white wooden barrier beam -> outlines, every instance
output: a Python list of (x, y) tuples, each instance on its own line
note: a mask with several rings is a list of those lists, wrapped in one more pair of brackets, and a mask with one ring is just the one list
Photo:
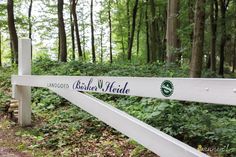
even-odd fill
[(65, 98), (77, 106), (81, 108), (99, 119), (122, 133), (133, 139), (155, 153), (161, 157), (208, 157), (207, 155), (170, 136), (158, 130), (131, 116), (126, 113), (121, 111), (102, 101), (91, 96), (83, 94), (82, 93), (70, 90), (66, 90), (53, 88), (49, 88), (53, 91), (59, 95)]
[(24, 75), (22, 76), (12, 76), (12, 84), (26, 86), (47, 87), (45, 88), (59, 89), (80, 91), (89, 92), (94, 92), (112, 94), (117, 94), (135, 96), (148, 97), (164, 99), (170, 99), (188, 101), (192, 101), (208, 103), (223, 104), (228, 105), (232, 105), (236, 106), (236, 79), (212, 79), (196, 78), (198, 79), (190, 78), (162, 78), (130, 77), (103, 77), (81, 76), (44, 76)]
[[(27, 85), (22, 85), (22, 86), (18, 84), (13, 84), (13, 98), (19, 100), (19, 104), (18, 121), (21, 126), (29, 126), (31, 123), (31, 87), (30, 87)], [(26, 75), (30, 75), (31, 73), (31, 40), (29, 39), (19, 39), (19, 47), (18, 70), (18, 75), (21, 76)]]

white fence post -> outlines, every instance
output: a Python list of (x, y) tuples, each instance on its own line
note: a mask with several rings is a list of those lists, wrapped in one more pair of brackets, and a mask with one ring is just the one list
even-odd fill
[[(21, 126), (27, 126), (31, 125), (31, 87), (23, 86), (13, 85), (13, 98), (19, 100), (18, 122)], [(29, 39), (19, 39), (19, 45), (18, 70), (18, 74), (19, 76), (26, 75), (31, 75), (31, 40)]]

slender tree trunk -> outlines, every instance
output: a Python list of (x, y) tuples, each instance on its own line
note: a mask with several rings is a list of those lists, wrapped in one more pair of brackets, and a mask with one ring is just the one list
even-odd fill
[(234, 36), (233, 45), (233, 53), (232, 64), (233, 62), (232, 69), (232, 73), (234, 73), (236, 65), (236, 36)]
[(210, 13), (211, 29), (211, 41), (210, 45), (211, 49), (211, 58), (210, 56), (211, 62), (211, 70), (215, 72), (216, 72), (216, 43), (217, 33), (217, 29), (218, 13), (218, 0), (212, 0), (211, 2), (210, 9)]
[(59, 27), (59, 36), (60, 36), (59, 40), (60, 42), (59, 41), (60, 45), (60, 61), (63, 62), (67, 62), (67, 48), (66, 35), (64, 21), (63, 14), (63, 10), (64, 0), (58, 0), (58, 17), (59, 23), (58, 21), (59, 25), (58, 23)]
[(31, 60), (33, 56), (33, 55), (32, 51), (33, 53), (32, 44), (32, 25), (31, 16), (32, 10), (33, 0), (30, 0), (30, 3), (28, 12), (28, 16), (29, 30), (29, 39), (31, 39)]
[(156, 62), (158, 58), (159, 60), (161, 57), (161, 44), (158, 24), (156, 14), (156, 7), (155, 0), (150, 0), (150, 7), (151, 15), (149, 19), (150, 30), (149, 28), (150, 34), (149, 33), (150, 38), (150, 62)]
[(60, 38), (59, 27), (58, 29), (58, 40), (59, 38), (58, 43), (58, 63), (60, 60), (61, 51), (60, 48), (61, 50), (60, 45)]
[(202, 64), (203, 56), (204, 37), (205, 13), (205, 0), (196, 0), (195, 10), (194, 23), (194, 34), (193, 38), (192, 55), (190, 71), (190, 77), (201, 77)]
[(83, 54), (81, 46), (81, 42), (79, 32), (78, 20), (77, 18), (76, 7), (78, 0), (72, 0), (72, 13), (74, 21), (75, 30), (77, 43), (77, 47), (79, 58), (80, 59), (81, 59), (82, 61), (83, 57), (82, 58)]
[(145, 18), (146, 30), (146, 41), (147, 55), (147, 63), (150, 63), (150, 51), (149, 36), (149, 25), (148, 10), (148, 4), (149, 4), (148, 0), (146, 2)]
[(32, 25), (31, 16), (32, 10), (33, 0), (30, 0), (30, 3), (28, 12), (28, 16), (29, 30), (29, 39), (32, 39)]
[(74, 25), (73, 16), (72, 18), (73, 14), (73, 11), (72, 6), (73, 8), (72, 3), (74, 2), (70, 1), (70, 19), (71, 33), (72, 47), (72, 59), (75, 60), (75, 43), (74, 28), (75, 26)]
[[(163, 62), (166, 60), (166, 42), (167, 26), (167, 9), (164, 9), (163, 13), (161, 13), (163, 14), (158, 16), (161, 17), (161, 15), (164, 19), (162, 21), (162, 25), (160, 26), (161, 30), (162, 33), (163, 31), (162, 42), (162, 53), (163, 51), (161, 59)], [(180, 47), (180, 43), (178, 41), (178, 47)], [(166, 6), (165, 8), (167, 8)], [(179, 28), (179, 25), (178, 26)]]
[[(86, 32), (85, 27), (86, 29), (84, 19), (82, 18), (82, 42), (83, 56), (83, 57), (86, 62), (86, 33), (85, 30)], [(82, 17), (85, 17), (84, 16), (84, 10), (82, 10)]]
[(142, 24), (143, 20), (142, 22), (143, 18), (143, 1), (141, 1), (141, 6), (140, 4), (141, 10), (140, 11), (139, 22), (137, 32), (137, 57), (139, 55), (140, 43), (140, 33)]
[(133, 42), (134, 38), (136, 23), (136, 17), (138, 9), (138, 1), (140, 0), (136, 0), (135, 3), (135, 5), (133, 9), (132, 18), (132, 27), (130, 41), (127, 43), (129, 43), (128, 50), (128, 60), (131, 61), (132, 53)]
[(0, 67), (2, 67), (2, 38), (1, 29), (0, 32)]
[(112, 50), (112, 28), (111, 13), (111, 0), (109, 0), (109, 8), (108, 12), (109, 26), (109, 36), (110, 50), (110, 63), (112, 64), (113, 63)]
[(14, 4), (13, 0), (7, 0), (7, 6), (8, 22), (8, 27), (10, 36), (10, 40), (12, 44), (12, 48), (14, 56), (14, 60), (17, 65), (18, 63), (18, 38), (15, 26), (14, 17)]
[[(235, 71), (236, 65), (236, 34), (234, 34), (234, 39), (233, 52), (234, 56), (233, 57), (233, 64), (232, 73), (236, 72)], [(234, 17), (234, 25), (236, 29), (236, 14)], [(236, 11), (236, 1), (234, 1), (233, 5), (234, 3), (234, 11)]]
[(126, 1), (127, 13), (127, 21), (128, 35), (128, 41), (127, 39), (128, 44), (127, 49), (129, 47), (129, 43), (131, 36), (130, 23), (130, 0), (128, 0)]
[(94, 31), (93, 16), (93, 0), (91, 0), (91, 7), (90, 5), (91, 9), (90, 15), (91, 21), (91, 40), (92, 54), (92, 58), (94, 64), (96, 62), (95, 47)]
[(225, 50), (225, 46), (227, 38), (226, 29), (226, 13), (228, 5), (230, 0), (220, 0), (220, 4), (221, 20), (221, 31), (220, 48), (220, 58), (219, 75), (223, 77), (224, 77), (224, 65), (225, 55), (224, 57)]
[(178, 26), (178, 18), (179, 4), (179, 0), (168, 0), (167, 19), (167, 26), (166, 37), (167, 41), (166, 45), (167, 51), (167, 62), (168, 64), (172, 63), (176, 63), (177, 59), (177, 51), (179, 47), (178, 42), (177, 28)]
[(103, 27), (101, 27), (100, 38), (100, 59), (102, 64), (103, 62), (103, 32), (104, 34), (103, 30), (104, 32)]
[(14, 57), (13, 46), (11, 45), (13, 45), (11, 41), (10, 40), (10, 45), (11, 59), (11, 64), (12, 66), (15, 62)]

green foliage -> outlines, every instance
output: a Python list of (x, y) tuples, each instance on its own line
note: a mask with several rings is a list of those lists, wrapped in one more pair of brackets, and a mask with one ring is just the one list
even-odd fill
[[(236, 140), (236, 119), (235, 115), (236, 111), (235, 107), (217, 105), (196, 103), (179, 101), (167, 101), (149, 98), (133, 97), (115, 95), (101, 94), (92, 94), (96, 97), (111, 104), (137, 118), (161, 130), (174, 137), (191, 145), (196, 148), (200, 145), (206, 149), (211, 149), (225, 156), (233, 157), (236, 152), (235, 148)], [(36, 117), (43, 118), (46, 122), (40, 127), (34, 129), (34, 132), (19, 133), (18, 135), (27, 138), (36, 139), (36, 142), (32, 143), (32, 147), (37, 147), (41, 148), (45, 147), (54, 150), (60, 150), (64, 148), (81, 142), (87, 140), (102, 139), (102, 131), (108, 127), (106, 125), (87, 113), (76, 107), (72, 106), (68, 102), (46, 89), (38, 88), (33, 88), (33, 112)], [(42, 75), (89, 75), (118, 76), (122, 76), (171, 77), (188, 77), (188, 67), (177, 68), (173, 66), (167, 66), (157, 63), (150, 65), (140, 65), (128, 64), (124, 65), (112, 64), (96, 64), (76, 62), (64, 63), (59, 63), (55, 61), (51, 61), (46, 57), (34, 61), (33, 66), (33, 74)], [(2, 75), (0, 76), (1, 88), (5, 89), (10, 86), (10, 74), (16, 72), (14, 67), (6, 69), (0, 69)], [(138, 156), (146, 151), (141, 147), (136, 145), (134, 151), (132, 152), (133, 156)], [(0, 101), (5, 100), (9, 98), (0, 92)], [(205, 71), (204, 76), (213, 76), (211, 72)], [(116, 147), (118, 155), (121, 148)], [(113, 142), (108, 145), (117, 146)], [(68, 147), (67, 153), (70, 152)], [(106, 147), (105, 143), (102, 147)]]

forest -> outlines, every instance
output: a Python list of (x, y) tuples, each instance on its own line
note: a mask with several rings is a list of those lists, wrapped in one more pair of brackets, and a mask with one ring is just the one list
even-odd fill
[[(28, 128), (21, 128), (17, 125), (14, 114), (9, 114), (6, 108), (11, 100), (11, 74), (17, 74), (18, 58), (18, 39), (25, 38), (31, 39), (32, 59), (32, 74), (37, 75), (99, 76), (161, 77), (204, 78), (235, 78), (236, 58), (236, 0), (0, 0), (0, 155), (2, 147), (7, 147), (23, 156), (29, 154), (33, 156), (141, 156), (156, 156), (152, 152), (103, 123), (86, 112), (72, 105), (64, 99), (46, 89), (38, 88), (32, 88), (33, 125)], [(236, 108), (232, 106), (218, 105), (193, 102), (166, 100), (115, 95), (97, 94), (91, 94), (100, 99), (166, 133), (213, 157), (234, 157), (236, 153)], [(1, 136), (9, 132), (9, 137)]]

